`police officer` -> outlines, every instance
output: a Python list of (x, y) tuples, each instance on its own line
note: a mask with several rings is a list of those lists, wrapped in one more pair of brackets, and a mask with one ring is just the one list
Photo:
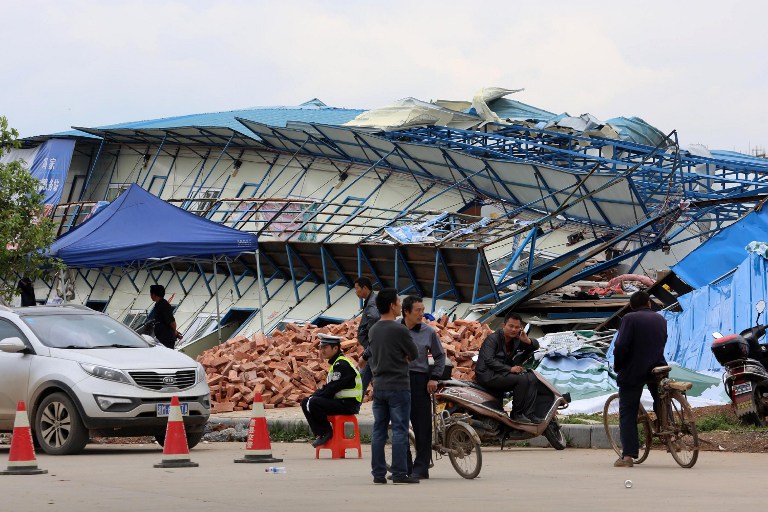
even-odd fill
[(322, 446), (331, 439), (333, 434), (330, 422), (328, 420), (328, 415), (351, 415), (358, 414), (363, 397), (361, 376), (354, 364), (342, 354), (340, 348), (341, 338), (321, 333), (319, 347), (321, 356), (328, 360), (330, 366), (328, 373), (326, 385), (319, 389), (309, 397), (305, 398), (301, 404), (302, 410), (316, 439), (312, 444), (313, 447)]

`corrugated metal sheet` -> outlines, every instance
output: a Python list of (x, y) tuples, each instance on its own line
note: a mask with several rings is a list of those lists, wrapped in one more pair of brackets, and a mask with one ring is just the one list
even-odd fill
[[(244, 125), (235, 119), (239, 117), (276, 127), (285, 127), (287, 122), (292, 121), (308, 122), (335, 125), (342, 124), (353, 119), (365, 110), (309, 106), (294, 107), (260, 107), (222, 112), (195, 114), (166, 118), (120, 123), (97, 127), (103, 129), (116, 129), (121, 128), (136, 129), (159, 128), (172, 128), (194, 126), (213, 126), (230, 128), (241, 132)], [(72, 130), (55, 134), (59, 136), (93, 136), (78, 130)]]

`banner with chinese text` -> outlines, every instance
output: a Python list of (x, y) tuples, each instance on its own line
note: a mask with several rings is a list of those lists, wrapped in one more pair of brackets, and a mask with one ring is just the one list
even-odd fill
[(61, 139), (51, 139), (34, 149), (14, 149), (5, 154), (0, 160), (4, 163), (23, 159), (32, 176), (39, 180), (41, 185), (39, 190), (44, 196), (44, 205), (55, 205), (60, 202), (72, 157), (75, 144), (75, 140)]

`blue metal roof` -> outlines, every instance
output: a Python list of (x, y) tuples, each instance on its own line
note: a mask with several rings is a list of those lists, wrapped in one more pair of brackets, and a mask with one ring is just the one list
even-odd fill
[[(123, 129), (172, 128), (195, 126), (218, 127), (226, 127), (242, 132), (244, 125), (235, 119), (239, 117), (276, 127), (285, 127), (287, 122), (295, 121), (334, 125), (346, 123), (365, 111), (358, 109), (347, 109), (331, 107), (319, 106), (313, 101), (297, 106), (261, 107), (221, 112), (188, 115), (149, 120), (120, 123), (96, 127), (102, 129)], [(96, 137), (78, 130), (71, 130), (54, 134), (52, 136), (71, 136)]]
[(735, 151), (721, 150), (710, 150), (711, 153), (714, 158), (739, 162), (746, 164), (761, 165), (766, 165), (766, 158), (757, 156), (740, 153)]

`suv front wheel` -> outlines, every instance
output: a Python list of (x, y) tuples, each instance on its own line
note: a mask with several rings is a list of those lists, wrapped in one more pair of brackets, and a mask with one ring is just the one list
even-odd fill
[(43, 451), (52, 455), (65, 455), (77, 453), (83, 450), (89, 439), (89, 432), (84, 426), (74, 403), (65, 393), (53, 393), (42, 400), (36, 411), (34, 424), (35, 436)]

